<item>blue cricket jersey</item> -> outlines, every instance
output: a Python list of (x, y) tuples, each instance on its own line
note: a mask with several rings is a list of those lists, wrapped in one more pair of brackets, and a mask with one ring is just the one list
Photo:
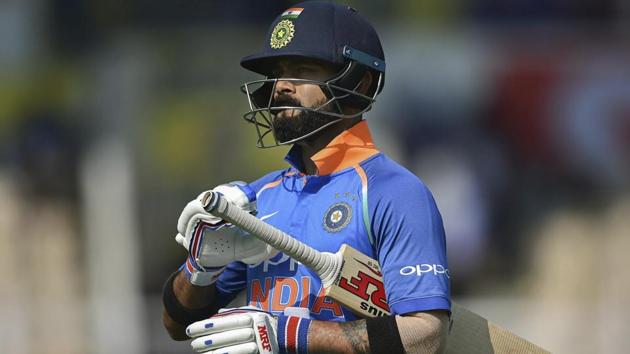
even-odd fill
[[(450, 276), (447, 265), (445, 238), (442, 219), (430, 191), (417, 177), (378, 151), (372, 141), (366, 121), (362, 121), (338, 136), (311, 158), (318, 168), (317, 176), (302, 174), (299, 146), (293, 146), (286, 158), (291, 168), (273, 172), (249, 184), (248, 196), (257, 200), (258, 217), (320, 251), (335, 252), (345, 243), (380, 262), (388, 304), (393, 314), (432, 310), (450, 310)], [(349, 321), (357, 318), (351, 311), (323, 295), (321, 282), (317, 275), (305, 266), (280, 253), (272, 259), (250, 266), (237, 262), (230, 264), (217, 283), (217, 288), (225, 302), (245, 288), (249, 304), (274, 313), (281, 313), (285, 307), (308, 307), (312, 318), (331, 321)]]

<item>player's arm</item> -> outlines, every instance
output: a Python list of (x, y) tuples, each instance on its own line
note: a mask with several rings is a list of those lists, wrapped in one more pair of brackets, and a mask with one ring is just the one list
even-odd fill
[[(402, 168), (390, 168), (390, 174), (372, 173), (371, 166), (366, 166), (366, 173), (368, 177), (368, 208), (370, 217), (368, 221), (374, 240), (373, 244), (377, 249), (378, 260), (382, 270), (387, 299), (392, 312), (406, 315), (396, 317), (396, 324), (406, 351), (413, 353), (438, 352), (445, 346), (448, 318), (450, 311), (450, 279), (446, 257), (446, 246), (443, 223), (435, 202), (429, 190), (414, 176)], [(371, 323), (372, 319), (367, 319), (368, 332), (373, 332)], [(375, 352), (386, 351), (386, 346)], [(417, 271), (411, 272), (405, 271), (412, 268)], [(429, 265), (433, 271), (428, 271)]]
[[(192, 284), (186, 277), (183, 271), (179, 271), (174, 275), (172, 281), (166, 282), (163, 297), (174, 296), (170, 301), (175, 300), (181, 305), (183, 313), (188, 314), (193, 318), (195, 313), (204, 313), (207, 317), (217, 312), (212, 305), (214, 303), (216, 290), (215, 283), (208, 286), (197, 286)], [(164, 326), (173, 340), (185, 340), (190, 339), (186, 334), (185, 330), (188, 323), (179, 323), (172, 317), (176, 314), (171, 315), (164, 305), (162, 318)], [(166, 289), (169, 285), (172, 289)], [(173, 292), (168, 294), (169, 290)]]
[(250, 306), (221, 310), (219, 314), (208, 319), (196, 322), (187, 327), (186, 332), (193, 340), (190, 345), (195, 352), (232, 353), (288, 354), (299, 353), (385, 353), (389, 354), (410, 353), (441, 353), (444, 348), (447, 318), (446, 311), (419, 312), (402, 316), (392, 316), (345, 322), (334, 322), (311, 320), (287, 309), (281, 315), (274, 315)]
[(346, 322), (312, 321), (309, 331), (308, 340), (308, 353), (381, 353), (385, 351), (390, 354), (401, 353), (439, 353), (443, 351), (446, 337), (446, 330), (449, 317), (445, 311), (432, 311), (430, 312), (420, 312), (392, 318), (383, 317), (367, 320), (361, 320)]

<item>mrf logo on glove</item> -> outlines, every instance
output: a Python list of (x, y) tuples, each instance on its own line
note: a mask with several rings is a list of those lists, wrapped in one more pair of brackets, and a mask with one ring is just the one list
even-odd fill
[(272, 352), (272, 348), (271, 343), (269, 337), (269, 332), (266, 325), (262, 324), (258, 324), (258, 338), (260, 342), (260, 347), (265, 350)]

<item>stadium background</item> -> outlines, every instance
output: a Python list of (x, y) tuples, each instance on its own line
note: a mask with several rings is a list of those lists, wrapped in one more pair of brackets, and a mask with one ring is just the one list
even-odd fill
[[(0, 2), (0, 341), (0, 353), (188, 353), (188, 344), (170, 341), (161, 326), (159, 301), (162, 282), (186, 257), (173, 238), (178, 212), (201, 190), (232, 179), (252, 180), (271, 169), (282, 168), (285, 149), (256, 150), (254, 130), (240, 118), (247, 105), (238, 85), (254, 76), (239, 68), (239, 58), (258, 49), (273, 16), (296, 2), (183, 0), (157, 1), (8, 0)], [(380, 148), (419, 175), (432, 188), (445, 220), (454, 300), (556, 353), (618, 353), (630, 347), (630, 284), (628, 280), (630, 235), (630, 3), (624, 0), (574, 1), (489, 0), (357, 1), (348, 1), (375, 23), (384, 44), (388, 69), (385, 88), (368, 120)]]

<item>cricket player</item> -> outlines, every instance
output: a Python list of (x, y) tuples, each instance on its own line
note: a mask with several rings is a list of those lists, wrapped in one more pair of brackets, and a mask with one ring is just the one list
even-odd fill
[[(364, 116), (383, 88), (386, 68), (383, 50), (375, 29), (351, 7), (331, 3), (311, 1), (299, 4), (279, 15), (270, 26), (261, 52), (241, 59), (242, 67), (265, 77), (242, 85), (251, 109), (243, 117), (257, 129), (259, 147), (293, 145), (286, 157), (288, 168), (272, 172), (251, 183), (231, 182), (213, 188), (232, 203), (320, 251), (334, 253), (345, 243), (380, 262), (386, 294), (369, 294), (369, 281), (355, 283), (357, 295), (381, 299), (370, 311), (376, 315), (392, 314), (363, 320), (323, 294), (321, 280), (310, 269), (205, 211), (200, 196), (185, 207), (178, 221), (176, 240), (190, 252), (185, 263), (165, 284), (163, 322), (171, 337), (178, 340), (190, 339), (194, 351), (216, 353), (434, 353), (444, 349), (450, 305), (450, 276), (447, 264), (443, 223), (432, 194), (418, 178), (380, 152), (373, 142)], [(242, 291), (246, 291), (247, 307), (228, 309), (224, 308)]]

